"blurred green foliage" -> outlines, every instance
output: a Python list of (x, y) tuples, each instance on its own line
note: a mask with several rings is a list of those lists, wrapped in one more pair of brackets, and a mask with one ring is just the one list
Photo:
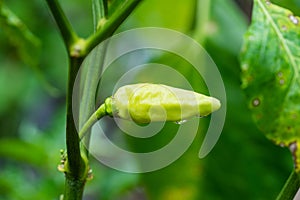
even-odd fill
[[(197, 199), (275, 199), (293, 167), (292, 159), (288, 150), (275, 146), (260, 133), (253, 123), (241, 88), (239, 63), (238, 58), (243, 36), (248, 26), (246, 17), (232, 0), (211, 0), (210, 18), (204, 33), (206, 49), (219, 68), (226, 87), (228, 108), (226, 122), (223, 132), (217, 144), (211, 153), (203, 159), (199, 160), (198, 153), (203, 135), (199, 134), (189, 150), (178, 160), (170, 166), (158, 171), (140, 175), (123, 173), (108, 168), (91, 158), (94, 179), (86, 184), (85, 199), (146, 199), (147, 194), (154, 199), (175, 199), (182, 195), (193, 196)], [(9, 36), (2, 25), (0, 29), (0, 190), (0, 199), (26, 200), (31, 199), (57, 199), (63, 191), (64, 177), (56, 168), (60, 161), (60, 150), (65, 147), (64, 131), (65, 127), (65, 95), (67, 75), (67, 56), (62, 41), (45, 2), (36, 0), (30, 2), (6, 0), (2, 1), (27, 27), (41, 42), (41, 54), (36, 56), (35, 51), (26, 52), (32, 57), (37, 56), (40, 63), (32, 67), (18, 51), (18, 46), (9, 40)], [(157, 0), (145, 0), (120, 28), (118, 32), (138, 27), (155, 26), (174, 29), (193, 36), (197, 31), (195, 25), (196, 2), (192, 0), (185, 1)], [(89, 1), (67, 0), (60, 3), (79, 35), (85, 37), (93, 30), (91, 5)], [(167, 55), (151, 56), (146, 54), (146, 59), (173, 65)], [(148, 148), (149, 143), (138, 144), (129, 138), (125, 138), (133, 150), (142, 151)], [(282, 1), (286, 7), (290, 6), (296, 13), (300, 9), (298, 1), (293, 4)], [(116, 72), (112, 71), (105, 76), (116, 77)], [(193, 72), (181, 70), (184, 75), (189, 76)], [(194, 82), (197, 90), (199, 81), (196, 75)], [(177, 127), (169, 124), (169, 128)], [(174, 64), (177, 70), (181, 68)], [(138, 81), (143, 81), (140, 76)], [(201, 8), (201, 0), (198, 3)], [(201, 127), (205, 128), (205, 122)]]

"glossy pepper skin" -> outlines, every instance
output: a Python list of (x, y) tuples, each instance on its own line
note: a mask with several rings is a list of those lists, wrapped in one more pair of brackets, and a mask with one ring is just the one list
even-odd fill
[(107, 114), (124, 119), (132, 120), (138, 123), (148, 123), (152, 121), (171, 121), (176, 122), (188, 119), (195, 116), (205, 116), (219, 109), (221, 105), (218, 99), (201, 94), (191, 91), (172, 87), (160, 84), (142, 83), (138, 84), (127, 85), (119, 88), (113, 96), (106, 99), (105, 104)]

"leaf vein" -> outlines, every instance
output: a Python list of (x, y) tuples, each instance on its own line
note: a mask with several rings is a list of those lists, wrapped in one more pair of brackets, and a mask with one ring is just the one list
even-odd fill
[(287, 43), (288, 43), (288, 40), (286, 40), (280, 31), (279, 27), (276, 24), (271, 15), (268, 11), (264, 5), (261, 0), (257, 0), (258, 4), (262, 10), (266, 17), (269, 22), (273, 28), (281, 43), (283, 47), (287, 54), (288, 58), (289, 59), (294, 71), (294, 75), (292, 80), (291, 83), (293, 83), (297, 80), (299, 73), (296, 62), (296, 58), (293, 55)]

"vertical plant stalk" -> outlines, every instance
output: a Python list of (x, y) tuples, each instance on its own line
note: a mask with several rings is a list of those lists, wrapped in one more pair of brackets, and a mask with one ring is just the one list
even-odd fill
[[(83, 145), (80, 145), (80, 140), (76, 128), (73, 117), (72, 103), (73, 87), (79, 68), (87, 54), (97, 45), (113, 34), (113, 33), (119, 26), (129, 15), (142, 0), (129, 0), (124, 3), (125, 5), (118, 10), (116, 12), (104, 25), (86, 40), (78, 37), (68, 20), (60, 6), (58, 0), (46, 0), (47, 3), (52, 13), (60, 31), (68, 52), (69, 62), (66, 107), (67, 105), (67, 118), (66, 135), (67, 159), (64, 165), (65, 179), (65, 190), (63, 200), (81, 200), (83, 195), (84, 188), (89, 169), (88, 165), (87, 152)], [(98, 0), (101, 1), (105, 1), (107, 4), (106, 0)]]
[(81, 153), (80, 145), (80, 141), (75, 125), (73, 117), (72, 104), (73, 85), (78, 71), (78, 67), (81, 65), (83, 58), (71, 58), (69, 62), (68, 84), (67, 95), (67, 114), (66, 135), (67, 157), (67, 162), (65, 165), (65, 177), (66, 175), (65, 185), (64, 200), (78, 200), (82, 199), (83, 192), (86, 179), (88, 172), (88, 162), (85, 155)]
[(296, 194), (300, 187), (300, 181), (299, 176), (294, 170), (289, 177), (281, 191), (278, 196), (276, 200), (293, 200)]
[(59, 28), (69, 55), (69, 62), (67, 92), (66, 106), (67, 108), (66, 133), (67, 159), (64, 167), (65, 175), (65, 185), (64, 200), (78, 200), (82, 199), (83, 192), (87, 174), (87, 160), (82, 157), (80, 149), (80, 142), (75, 125), (73, 117), (72, 106), (72, 99), (73, 87), (74, 83), (79, 67), (83, 61), (83, 57), (72, 57), (70, 52), (72, 47), (78, 40), (78, 38), (71, 26), (60, 6), (57, 0), (46, 0), (49, 7)]

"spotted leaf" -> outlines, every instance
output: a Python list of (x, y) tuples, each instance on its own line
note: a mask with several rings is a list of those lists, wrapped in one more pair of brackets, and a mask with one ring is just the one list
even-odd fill
[(275, 5), (268, 1), (262, 0), (254, 0), (254, 5), (251, 24), (244, 38), (244, 42), (241, 54), (242, 82), (242, 86), (245, 90), (248, 99), (248, 103), (253, 115), (255, 121), (258, 126), (266, 136), (277, 144), (283, 146), (289, 146), (295, 156), (296, 168), (300, 172), (300, 76), (300, 18), (296, 16), (290, 11)]

